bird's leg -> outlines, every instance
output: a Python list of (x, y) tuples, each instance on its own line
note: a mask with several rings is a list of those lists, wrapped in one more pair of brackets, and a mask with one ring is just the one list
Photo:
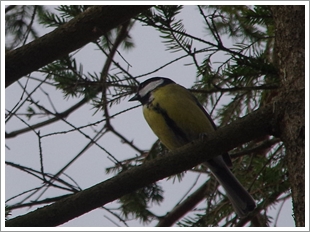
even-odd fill
[(205, 131), (204, 133), (200, 133), (199, 136), (199, 141), (203, 141), (207, 139), (208, 137), (208, 135)]

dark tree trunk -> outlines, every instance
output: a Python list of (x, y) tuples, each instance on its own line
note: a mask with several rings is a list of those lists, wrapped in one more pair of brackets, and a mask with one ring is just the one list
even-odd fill
[(280, 97), (285, 101), (283, 106), (284, 110), (282, 120), (279, 125), (281, 139), (284, 143), (286, 150), (287, 165), (289, 173), (289, 179), (291, 186), (293, 204), (294, 216), (296, 226), (305, 226), (305, 101), (304, 97), (305, 85), (305, 6), (272, 6), (272, 10), (275, 23), (276, 34), (275, 35), (275, 53), (277, 57), (277, 63), (280, 73), (282, 88)]

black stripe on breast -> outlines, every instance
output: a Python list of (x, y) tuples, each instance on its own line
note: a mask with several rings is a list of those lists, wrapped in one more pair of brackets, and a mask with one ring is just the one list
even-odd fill
[(171, 129), (178, 139), (180, 139), (184, 145), (190, 142), (189, 138), (186, 135), (182, 129), (171, 119), (166, 111), (167, 110), (162, 109), (158, 103), (156, 105), (152, 105), (152, 109), (158, 113), (159, 113), (163, 116), (166, 123), (169, 128)]

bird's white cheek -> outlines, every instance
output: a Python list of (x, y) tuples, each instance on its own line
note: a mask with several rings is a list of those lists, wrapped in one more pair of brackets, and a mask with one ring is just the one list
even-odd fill
[(140, 88), (139, 95), (142, 97), (146, 96), (149, 93), (155, 89), (163, 83), (165, 81), (162, 79), (160, 79), (156, 81), (153, 81), (149, 83), (141, 89)]

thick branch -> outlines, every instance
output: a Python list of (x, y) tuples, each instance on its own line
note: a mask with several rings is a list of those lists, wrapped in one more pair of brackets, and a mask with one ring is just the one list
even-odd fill
[(53, 61), (62, 57), (96, 39), (122, 23), (127, 21), (139, 13), (151, 7), (152, 6), (142, 6), (136, 5), (124, 6), (116, 5), (110, 6), (107, 5), (103, 6), (95, 6), (89, 8), (78, 16), (62, 26), (34, 41), (22, 47), (16, 49), (7, 53), (5, 59), (5, 68), (6, 88), (23, 76), (35, 71)]
[(36, 210), (25, 215), (6, 221), (6, 225), (11, 227), (15, 226), (55, 226), (59, 225), (117, 199), (124, 195), (169, 176), (176, 174), (189, 169), (207, 160), (230, 150), (237, 146), (250, 141), (258, 137), (269, 134), (273, 131), (273, 127), (272, 123), (278, 121), (274, 117), (273, 110), (276, 105), (270, 105), (254, 112), (235, 122), (208, 135), (208, 141), (198, 141), (193, 144), (189, 144), (175, 151), (139, 166), (123, 172), (114, 177), (53, 204)]

